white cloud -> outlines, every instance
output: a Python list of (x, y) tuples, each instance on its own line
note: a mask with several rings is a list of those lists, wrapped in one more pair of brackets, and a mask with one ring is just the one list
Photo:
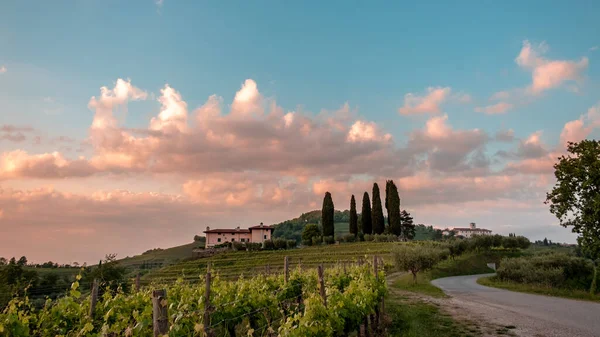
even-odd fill
[(447, 100), (451, 92), (451, 87), (429, 87), (424, 94), (420, 95), (409, 93), (404, 96), (404, 106), (399, 109), (399, 113), (403, 115), (430, 114), (438, 114), (441, 112), (440, 108), (440, 104)]

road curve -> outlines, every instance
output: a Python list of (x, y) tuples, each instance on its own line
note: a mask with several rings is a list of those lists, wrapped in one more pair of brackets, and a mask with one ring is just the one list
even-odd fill
[(463, 276), (443, 278), (432, 281), (434, 285), (442, 289), (446, 293), (451, 296), (457, 306), (468, 311), (480, 314), (482, 319), (490, 319), (504, 325), (516, 325), (522, 336), (563, 336), (576, 337), (600, 336), (600, 303), (589, 302), (515, 292), (483, 286), (476, 283), (477, 278), (495, 275), (493, 274)]

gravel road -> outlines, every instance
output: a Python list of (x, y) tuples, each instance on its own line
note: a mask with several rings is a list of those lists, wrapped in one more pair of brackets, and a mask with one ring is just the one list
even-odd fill
[(434, 285), (442, 289), (447, 294), (451, 296), (453, 310), (463, 310), (462, 314), (506, 326), (516, 326), (513, 332), (520, 336), (552, 337), (557, 336), (579, 337), (600, 336), (600, 303), (587, 302), (546, 296), (528, 294), (487, 287), (477, 284), (476, 280), (481, 277), (490, 276), (494, 274), (464, 276), (443, 278), (432, 281)]

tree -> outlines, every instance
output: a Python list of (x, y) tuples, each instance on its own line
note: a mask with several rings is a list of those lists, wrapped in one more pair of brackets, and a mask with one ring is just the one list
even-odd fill
[(555, 175), (557, 181), (551, 192), (547, 193), (546, 204), (550, 204), (550, 212), (556, 216), (563, 227), (572, 227), (572, 231), (579, 234), (578, 241), (585, 253), (595, 259), (600, 258), (600, 200), (600, 141), (592, 140), (584, 140), (578, 143), (569, 142), (567, 148), (569, 155), (559, 157), (558, 162), (554, 165)]
[(544, 238), (543, 243), (544, 246), (548, 246), (548, 242), (547, 238)]
[(27, 264), (27, 258), (24, 256), (23, 256), (18, 260), (17, 265), (22, 266), (26, 266)]
[(307, 224), (304, 228), (303, 232), (302, 233), (302, 238), (303, 244), (308, 245), (312, 245), (313, 239), (313, 237), (320, 237), (321, 235), (321, 230), (320, 230), (318, 225), (316, 224)]
[(410, 214), (410, 213), (405, 210), (404, 210), (400, 213), (401, 229), (402, 237), (407, 240), (411, 240), (414, 239), (415, 235), (415, 226), (413, 221), (413, 217)]
[(419, 247), (406, 245), (401, 245), (395, 250), (393, 254), (396, 266), (398, 268), (403, 271), (408, 271), (412, 273), (415, 284), (417, 280), (417, 273), (430, 269), (441, 259), (445, 252), (447, 258), (447, 252), (441, 249), (424, 246)]
[(356, 210), (356, 204), (354, 195), (351, 196), (350, 207), (350, 211), (349, 228), (349, 232), (355, 236), (358, 234), (358, 218)]
[(374, 234), (382, 234), (385, 229), (385, 225), (379, 188), (377, 184), (378, 183), (374, 183), (372, 192), (373, 198), (372, 203), (373, 203), (371, 216), (372, 220), (372, 226)]
[(364, 192), (362, 203), (361, 224), (362, 222), (362, 232), (365, 234), (372, 234), (372, 225), (371, 206), (369, 197), (368, 192)]
[(0, 257), (0, 266), (6, 265), (7, 263), (7, 262), (6, 258), (2, 257)]
[[(386, 181), (386, 194), (385, 205), (388, 215), (389, 232), (399, 237), (402, 233), (402, 225), (401, 221), (402, 219), (400, 209), (400, 199), (397, 188), (392, 179), (391, 180)], [(413, 238), (414, 236), (414, 229), (413, 231)]]
[(334, 206), (330, 192), (326, 192), (323, 202), (322, 211), (322, 220), (323, 236), (329, 236), (334, 237)]

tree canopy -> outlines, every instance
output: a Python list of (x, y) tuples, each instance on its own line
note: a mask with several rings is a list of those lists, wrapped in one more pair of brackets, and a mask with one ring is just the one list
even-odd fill
[(373, 197), (372, 204), (373, 202), (371, 218), (372, 216), (372, 225), (374, 234), (382, 234), (385, 230), (385, 225), (383, 212), (381, 200), (380, 195), (380, 191), (377, 183), (374, 182), (372, 195)]
[(413, 218), (410, 213), (405, 210), (403, 210), (400, 215), (400, 220), (402, 229), (401, 232), (402, 237), (407, 240), (413, 240), (415, 237), (416, 233), (415, 224), (414, 226)]
[(550, 205), (550, 212), (558, 218), (560, 225), (567, 227), (572, 227), (573, 232), (580, 234), (578, 241), (585, 255), (593, 259), (600, 259), (600, 142), (595, 140), (584, 140), (578, 143), (569, 142), (567, 149), (569, 153), (558, 158), (558, 162), (554, 165), (556, 184), (551, 191), (547, 194), (546, 203)]
[(329, 236), (334, 237), (334, 206), (331, 194), (328, 192), (326, 192), (323, 202), (322, 211), (322, 220), (323, 236)]
[(400, 207), (400, 199), (396, 185), (394, 184), (393, 180), (387, 180), (386, 183), (386, 193), (385, 206), (387, 210), (388, 215), (389, 231), (392, 234), (399, 236), (402, 234), (402, 229)]
[(350, 234), (352, 234), (356, 236), (358, 233), (358, 218), (356, 208), (356, 203), (354, 195), (351, 196), (350, 209), (349, 230)]
[(372, 226), (371, 209), (371, 205), (369, 196), (368, 192), (364, 192), (362, 203), (362, 211), (361, 216), (362, 232), (365, 234), (372, 234)]

